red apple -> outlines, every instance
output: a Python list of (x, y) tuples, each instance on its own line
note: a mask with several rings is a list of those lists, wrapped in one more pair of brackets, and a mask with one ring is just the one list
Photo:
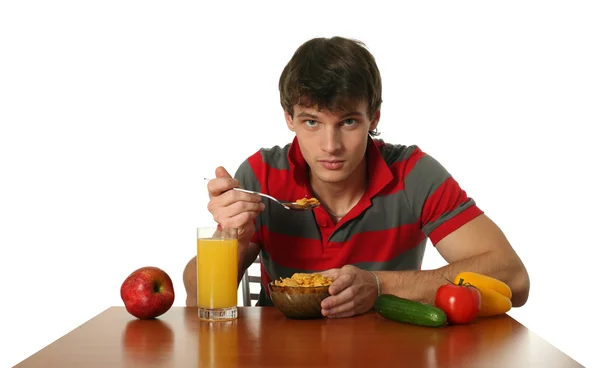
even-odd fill
[(164, 271), (156, 267), (149, 266), (140, 268), (134, 271), (126, 278), (121, 287), (120, 293), (127, 311), (134, 316), (140, 319), (151, 319), (159, 316), (168, 311), (173, 304), (174, 300), (174, 291), (172, 281), (168, 274)]

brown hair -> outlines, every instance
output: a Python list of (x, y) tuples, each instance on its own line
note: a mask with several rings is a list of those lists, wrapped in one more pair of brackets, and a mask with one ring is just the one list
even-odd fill
[[(368, 104), (368, 115), (371, 120), (376, 112), (380, 107), (382, 102), (382, 85), (379, 71), (373, 56), (362, 42), (341, 37), (315, 38), (306, 42), (299, 47), (283, 70), (279, 80), (280, 102), (283, 107), (293, 117), (293, 106), (297, 104), (307, 107), (314, 106), (321, 109), (327, 109), (333, 111), (345, 111), (357, 102), (365, 100)], [(379, 134), (371, 131), (370, 136)]]

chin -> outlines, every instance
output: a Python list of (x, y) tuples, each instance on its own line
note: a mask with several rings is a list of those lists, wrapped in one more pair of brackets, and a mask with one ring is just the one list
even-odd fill
[(342, 182), (348, 179), (350, 175), (344, 171), (325, 171), (321, 170), (321, 171), (315, 173), (317, 178), (321, 181), (324, 182), (332, 184)]

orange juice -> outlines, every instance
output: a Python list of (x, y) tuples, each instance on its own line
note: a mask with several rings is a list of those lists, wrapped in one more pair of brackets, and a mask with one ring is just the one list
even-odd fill
[(237, 306), (238, 262), (238, 239), (205, 239), (199, 238), (197, 241), (197, 300), (199, 308), (227, 308)]

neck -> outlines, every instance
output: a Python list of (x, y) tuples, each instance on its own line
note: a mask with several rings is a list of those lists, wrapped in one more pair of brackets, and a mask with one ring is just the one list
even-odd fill
[(366, 156), (352, 175), (342, 182), (332, 183), (321, 181), (314, 173), (310, 172), (311, 186), (313, 191), (323, 206), (331, 216), (340, 218), (346, 215), (358, 202), (365, 192), (367, 187), (366, 179), (367, 171)]

